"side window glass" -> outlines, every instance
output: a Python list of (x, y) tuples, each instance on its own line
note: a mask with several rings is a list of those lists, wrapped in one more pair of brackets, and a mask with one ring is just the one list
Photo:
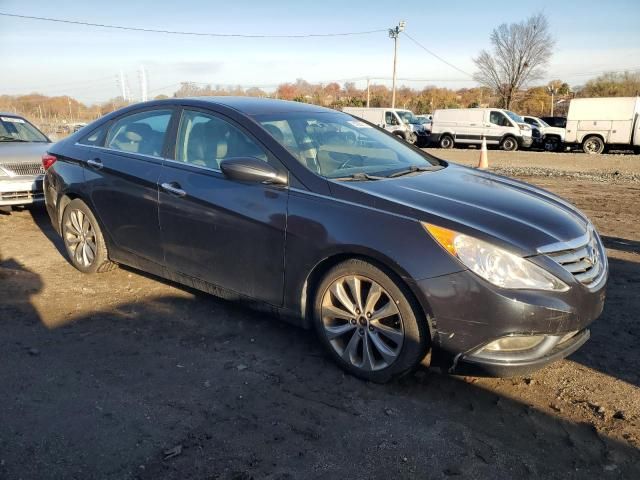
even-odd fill
[(393, 125), (397, 124), (397, 122), (392, 112), (385, 112), (385, 123), (388, 124)]
[(501, 112), (493, 111), (490, 114), (490, 123), (495, 124), (501, 126), (511, 126), (511, 125), (506, 118)]
[(536, 121), (535, 123), (534, 119), (527, 117), (525, 117), (524, 120), (526, 123), (532, 125), (537, 126)]
[(104, 137), (108, 127), (108, 124), (105, 124), (86, 135), (78, 141), (79, 144), (91, 146), (102, 146), (104, 139)]
[(219, 170), (222, 160), (235, 157), (253, 157), (268, 162), (268, 157), (264, 149), (258, 145), (242, 131), (230, 123), (215, 116), (196, 111), (185, 110), (181, 118), (176, 147), (176, 160), (198, 166)]
[(152, 110), (126, 116), (116, 121), (111, 128), (107, 137), (106, 147), (111, 149), (160, 157), (161, 156), (166, 133), (172, 113), (171, 110)]

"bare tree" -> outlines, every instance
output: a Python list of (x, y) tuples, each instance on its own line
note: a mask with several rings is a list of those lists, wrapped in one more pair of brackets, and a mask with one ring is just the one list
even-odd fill
[(491, 32), (490, 40), (493, 48), (493, 52), (482, 50), (474, 60), (478, 70), (474, 75), (474, 79), (483, 85), (495, 90), (500, 98), (504, 108), (510, 108), (515, 93), (529, 82), (541, 79), (551, 56), (554, 41), (550, 33), (547, 19), (544, 14), (539, 13), (520, 23), (502, 24)]

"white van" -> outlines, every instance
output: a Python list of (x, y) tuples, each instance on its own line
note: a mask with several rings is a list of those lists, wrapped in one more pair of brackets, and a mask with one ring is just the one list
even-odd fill
[(431, 142), (436, 144), (443, 148), (452, 148), (457, 144), (481, 144), (484, 136), (488, 144), (499, 145), (503, 150), (514, 151), (521, 147), (529, 148), (532, 144), (532, 129), (521, 117), (510, 111), (496, 108), (469, 108), (465, 109), (450, 109), (436, 110), (433, 114), (431, 129)]
[(585, 153), (594, 154), (602, 153), (607, 146), (614, 146), (622, 148), (631, 148), (640, 152), (640, 97), (614, 97), (612, 98), (590, 98), (572, 99), (569, 106), (567, 119), (565, 141), (570, 144), (581, 146)]
[(427, 131), (422, 123), (415, 116), (410, 110), (389, 108), (344, 107), (342, 111), (346, 113), (362, 119), (374, 124), (402, 138), (412, 144), (426, 142), (427, 138)]

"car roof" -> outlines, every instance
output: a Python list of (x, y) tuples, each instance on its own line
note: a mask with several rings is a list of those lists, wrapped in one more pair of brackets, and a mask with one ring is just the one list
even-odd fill
[[(185, 100), (222, 105), (247, 115), (254, 115), (291, 112), (315, 112), (336, 113), (336, 110), (305, 103), (266, 98), (233, 96), (210, 96), (206, 97), (190, 97)], [(179, 101), (181, 99), (171, 99)]]
[(0, 110), (0, 116), (11, 116), (13, 117), (24, 118), (23, 116), (16, 113), (10, 112), (1, 112)]

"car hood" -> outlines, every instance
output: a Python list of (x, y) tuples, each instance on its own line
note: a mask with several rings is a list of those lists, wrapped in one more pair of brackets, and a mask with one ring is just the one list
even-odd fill
[(0, 142), (0, 164), (5, 163), (23, 163), (41, 162), (42, 156), (52, 144), (51, 143), (37, 142)]
[(404, 215), (491, 241), (524, 256), (535, 254), (538, 247), (579, 237), (586, 232), (589, 221), (581, 212), (567, 202), (548, 192), (524, 183), (498, 175), (452, 164), (444, 169), (385, 180), (361, 182), (341, 182), (335, 194), (349, 200)]
[(544, 133), (547, 134), (556, 134), (561, 136), (565, 134), (565, 128), (553, 127), (549, 126), (551, 127), (545, 127), (544, 129)]

